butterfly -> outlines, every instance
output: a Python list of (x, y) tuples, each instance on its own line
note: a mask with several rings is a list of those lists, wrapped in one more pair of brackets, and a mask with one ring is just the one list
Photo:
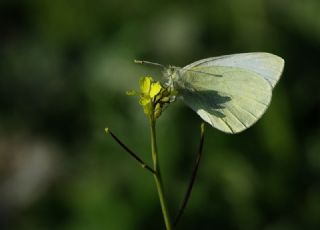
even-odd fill
[(263, 115), (270, 104), (273, 89), (279, 80), (284, 68), (284, 60), (280, 57), (273, 54), (261, 52), (255, 52), (251, 53), (243, 53), (213, 57), (199, 60), (181, 68), (173, 66), (165, 67), (161, 64), (145, 61), (135, 61), (138, 63), (143, 63), (161, 66), (165, 69), (164, 73), (166, 80), (166, 85), (173, 90), (177, 92), (177, 96), (188, 106), (193, 110), (205, 121), (213, 127), (226, 133), (238, 133), (250, 127)]

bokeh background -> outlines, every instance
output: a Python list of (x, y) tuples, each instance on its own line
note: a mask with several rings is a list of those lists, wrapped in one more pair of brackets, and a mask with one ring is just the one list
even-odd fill
[[(243, 52), (266, 51), (282, 56), (286, 61), (285, 71), (275, 90), (271, 106), (261, 120), (249, 130), (237, 135), (227, 135), (207, 126), (203, 157), (191, 200), (177, 229), (302, 230), (320, 229), (320, 78), (319, 73), (320, 37), (320, 1), (316, 0), (235, 0), (171, 1), (127, 0), (20, 0), (1, 0), (0, 8), (0, 230), (30, 230), (57, 229), (68, 230), (120, 230), (165, 229), (152, 176), (128, 156), (103, 130), (107, 126), (143, 158), (151, 164), (148, 124), (136, 98), (125, 96), (125, 90), (138, 88), (139, 77), (149, 74), (160, 80), (162, 74), (157, 68), (133, 64), (133, 59), (137, 58), (179, 66), (183, 66), (201, 58)], [(200, 117), (180, 102), (176, 102), (167, 109), (158, 122), (158, 136), (161, 166), (172, 217), (176, 214), (190, 176), (199, 140)]]

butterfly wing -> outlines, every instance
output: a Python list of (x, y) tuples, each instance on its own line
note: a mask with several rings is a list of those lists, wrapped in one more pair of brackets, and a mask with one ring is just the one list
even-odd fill
[(244, 53), (229, 55), (214, 57), (209, 58), (200, 60), (189, 65), (182, 69), (186, 70), (194, 68), (207, 66), (208, 67), (212, 66), (231, 67), (237, 67), (248, 71), (253, 72), (267, 80), (271, 84), (273, 88), (278, 81), (283, 71), (284, 65), (284, 60), (280, 57), (269, 53), (259, 52), (255, 52), (253, 53)]
[(211, 63), (219, 59), (214, 59), (211, 61), (200, 61), (185, 67), (176, 73), (179, 75), (174, 82), (174, 86), (180, 96), (186, 104), (196, 112), (204, 120), (214, 127), (226, 133), (237, 133), (246, 129), (255, 123), (263, 114), (269, 105), (272, 94), (272, 87), (270, 83), (256, 71), (251, 71), (245, 68), (241, 68), (237, 66), (216, 66)]

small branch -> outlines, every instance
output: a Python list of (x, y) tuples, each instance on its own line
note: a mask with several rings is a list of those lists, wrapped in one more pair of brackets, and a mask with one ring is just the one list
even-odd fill
[(141, 166), (149, 171), (153, 174), (155, 175), (157, 173), (148, 165), (139, 157), (131, 150), (122, 142), (121, 142), (119, 138), (118, 139), (112, 131), (108, 128), (105, 128), (105, 132), (108, 134), (110, 134), (113, 139), (125, 150), (129, 153), (130, 157), (131, 156), (137, 161), (141, 164)]
[(174, 222), (174, 226), (176, 226), (182, 215), (185, 209), (191, 194), (191, 193), (195, 180), (197, 174), (200, 161), (202, 154), (204, 139), (204, 123), (202, 123), (200, 127), (201, 127), (201, 134), (199, 147), (197, 156), (195, 162), (194, 168), (192, 174), (187, 190), (184, 198), (178, 213)]

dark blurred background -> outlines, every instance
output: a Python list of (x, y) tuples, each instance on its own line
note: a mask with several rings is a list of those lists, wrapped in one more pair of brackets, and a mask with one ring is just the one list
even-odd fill
[[(151, 164), (148, 123), (135, 97), (126, 97), (125, 90), (138, 89), (138, 79), (148, 73), (160, 80), (161, 74), (157, 68), (133, 64), (133, 59), (137, 58), (179, 66), (183, 66), (199, 59), (226, 54), (260, 51), (271, 52), (284, 58), (286, 62), (284, 74), (275, 89), (271, 106), (261, 120), (249, 130), (237, 135), (228, 135), (207, 126), (204, 154), (192, 196), (178, 229), (277, 230), (320, 229), (320, 85), (319, 66), (320, 44), (320, 0), (280, 0), (204, 1), (90, 0), (1, 0), (0, 8), (0, 230), (41, 230), (45, 229), (80, 230), (119, 230), (164, 229), (160, 208), (152, 176), (129, 157), (103, 130), (108, 127)], [(190, 176), (199, 140), (200, 118), (179, 101), (167, 109), (158, 122), (158, 134), (161, 165), (172, 217), (176, 214)]]

